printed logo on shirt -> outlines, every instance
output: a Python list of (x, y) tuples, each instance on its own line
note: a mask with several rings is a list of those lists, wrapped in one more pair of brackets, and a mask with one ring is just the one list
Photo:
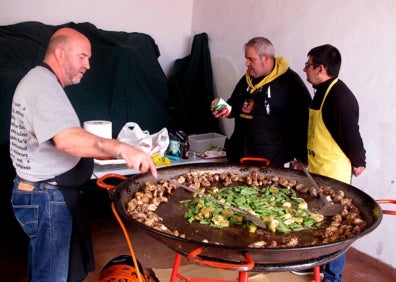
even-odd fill
[(252, 115), (240, 114), (240, 117), (246, 119), (253, 119), (253, 116)]
[(246, 114), (249, 114), (252, 110), (254, 106), (254, 101), (251, 99), (245, 99), (242, 106), (242, 112)]

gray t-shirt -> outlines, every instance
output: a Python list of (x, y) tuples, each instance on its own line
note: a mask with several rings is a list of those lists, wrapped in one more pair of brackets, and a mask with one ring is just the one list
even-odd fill
[(57, 149), (52, 142), (52, 137), (64, 130), (73, 127), (80, 127), (80, 121), (64, 90), (54, 74), (48, 69), (41, 66), (37, 66), (28, 72), (26, 76), (21, 80), (17, 87), (13, 98), (12, 105), (10, 135), (10, 155), (18, 176), (27, 180), (34, 181), (41, 181), (54, 178), (54, 177), (63, 173), (74, 167), (80, 159)]

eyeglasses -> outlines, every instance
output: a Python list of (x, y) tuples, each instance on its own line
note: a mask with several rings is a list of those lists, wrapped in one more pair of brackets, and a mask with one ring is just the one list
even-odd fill
[(315, 69), (318, 65), (319, 64), (317, 64), (306, 62), (305, 64), (305, 68), (307, 68), (312, 65)]

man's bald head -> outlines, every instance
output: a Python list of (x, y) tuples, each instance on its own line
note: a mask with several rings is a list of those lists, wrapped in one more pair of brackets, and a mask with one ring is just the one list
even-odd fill
[(79, 83), (86, 70), (90, 68), (89, 60), (91, 56), (91, 44), (86, 36), (74, 29), (65, 27), (57, 30), (50, 38), (44, 60), (45, 63), (49, 65), (63, 86)]

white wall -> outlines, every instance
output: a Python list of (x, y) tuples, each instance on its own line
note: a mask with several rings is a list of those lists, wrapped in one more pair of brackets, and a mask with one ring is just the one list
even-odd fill
[[(266, 36), (274, 43), (278, 56), (285, 56), (290, 60), (291, 66), (305, 81), (306, 77), (302, 70), (307, 58), (306, 54), (313, 47), (328, 43), (335, 45), (340, 50), (343, 60), (340, 77), (354, 92), (360, 104), (360, 126), (367, 153), (367, 168), (363, 175), (353, 179), (352, 185), (361, 189), (376, 199), (388, 198), (396, 199), (395, 175), (396, 159), (396, 114), (394, 98), (396, 91), (396, 35), (394, 27), (396, 23), (396, 1), (388, 0), (332, 0), (269, 0), (265, 1), (249, 0), (194, 0), (192, 33), (208, 32), (216, 92), (219, 97), (228, 98), (237, 82), (245, 72), (243, 46), (252, 36)], [(354, 242), (353, 246), (396, 268), (396, 241), (395, 230), (396, 218), (384, 214), (383, 222), (373, 232)], [(227, 120), (224, 124), (227, 134), (231, 134), (233, 127), (233, 121)], [(395, 209), (395, 206), (382, 206)], [(307, 83), (308, 89), (313, 88)]]
[(175, 59), (183, 57), (190, 53), (191, 39), (191, 24), (193, 0), (169, 0), (165, 1), (145, 0), (110, 0), (112, 1), (82, 0), (54, 1), (48, 0), (0, 0), (0, 25), (6, 25), (26, 21), (38, 21), (52, 25), (56, 25), (71, 22), (79, 23), (82, 22), (90, 22), (100, 29), (109, 30), (146, 33), (153, 37), (159, 47), (161, 54), (159, 61), (165, 73), (168, 75)]
[[(344, 59), (340, 76), (354, 92), (360, 104), (361, 117), (359, 122), (367, 151), (367, 168), (364, 174), (353, 180), (353, 185), (360, 188), (376, 199), (387, 198), (396, 199), (395, 176), (394, 168), (396, 157), (396, 130), (396, 113), (392, 96), (396, 93), (395, 64), (396, 36), (394, 27), (396, 23), (396, 1), (390, 0), (298, 0), (170, 0), (164, 1), (144, 0), (116, 0), (108, 1), (86, 0), (53, 1), (48, 0), (0, 0), (0, 26), (25, 21), (38, 21), (54, 25), (69, 22), (90, 22), (102, 29), (109, 30), (147, 33), (152, 36), (158, 45), (161, 52), (160, 62), (167, 75), (174, 61), (189, 54), (193, 34), (203, 32), (208, 33), (214, 74), (215, 89), (219, 96), (227, 99), (235, 84), (245, 71), (243, 52), (243, 44), (252, 37), (259, 35), (266, 36), (274, 43), (278, 55), (289, 58), (292, 67), (305, 79), (305, 75), (302, 70), (309, 49), (320, 44), (331, 43), (339, 48)], [(355, 242), (353, 246), (396, 268), (396, 242), (395, 229), (396, 219), (386, 215), (379, 227), (371, 233)], [(228, 135), (232, 132), (232, 121), (224, 124)]]

